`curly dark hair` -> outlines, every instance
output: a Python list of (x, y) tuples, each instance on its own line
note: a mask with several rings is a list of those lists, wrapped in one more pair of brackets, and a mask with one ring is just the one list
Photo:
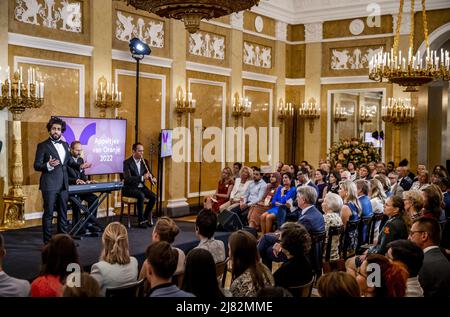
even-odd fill
[(309, 234), (306, 228), (302, 224), (295, 223), (295, 224), (288, 226), (282, 231), (281, 238), (281, 243), (282, 247), (286, 250), (294, 257), (302, 256), (308, 253), (311, 248), (311, 239)]
[(66, 122), (62, 120), (62, 119), (58, 117), (54, 117), (52, 116), (46, 126), (48, 131), (49, 132), (50, 132), (53, 125), (56, 124), (61, 125), (61, 131), (63, 134), (66, 130)]

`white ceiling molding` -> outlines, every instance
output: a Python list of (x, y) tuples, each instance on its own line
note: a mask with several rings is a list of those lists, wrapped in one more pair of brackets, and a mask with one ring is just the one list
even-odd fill
[(8, 33), (8, 45), (14, 45), (33, 48), (60, 52), (78, 55), (87, 56), (93, 56), (93, 47), (91, 46), (78, 44), (74, 43), (55, 40), (43, 38), (20, 34), (14, 33)]
[[(281, 21), (291, 24), (302, 24), (327, 21), (366, 17), (372, 12), (367, 10), (367, 6), (372, 3), (377, 3), (380, 7), (380, 14), (385, 15), (398, 14), (399, 4), (398, 0), (379, 0), (375, 2), (372, 0), (341, 0), (337, 1), (323, 0), (268, 0), (260, 2), (259, 6), (254, 6), (250, 11)], [(449, 0), (428, 0), (426, 4), (427, 10), (435, 10), (439, 9), (450, 8)], [(415, 11), (421, 11), (421, 2), (416, 0)]]
[(321, 77), (320, 81), (322, 85), (331, 84), (337, 84), (358, 83), (377, 83), (374, 81), (369, 79), (367, 74), (367, 76), (352, 76), (332, 77)]
[[(166, 68), (171, 68), (172, 66), (173, 60), (171, 59), (153, 56), (147, 56), (142, 60), (139, 62), (142, 64), (161, 67)], [(130, 52), (113, 49), (112, 52), (112, 59), (114, 60), (118, 60), (130, 62), (135, 63), (136, 61), (131, 56)]]
[(285, 80), (285, 84), (289, 86), (301, 86), (305, 85), (305, 78), (286, 78)]
[(186, 70), (201, 72), (205, 73), (214, 74), (225, 76), (231, 76), (232, 71), (231, 68), (227, 68), (216, 66), (211, 65), (192, 62), (186, 62)]
[(259, 81), (271, 83), (276, 83), (277, 79), (277, 76), (266, 75), (258, 73), (243, 71), (242, 74), (242, 78), (245, 79)]

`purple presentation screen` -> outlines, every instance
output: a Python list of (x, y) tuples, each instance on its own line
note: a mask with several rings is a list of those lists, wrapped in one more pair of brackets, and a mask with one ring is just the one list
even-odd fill
[(126, 128), (126, 120), (91, 118), (65, 117), (61, 117), (66, 123), (66, 130), (63, 137), (69, 144), (75, 140), (79, 140), (82, 144), (83, 152), (82, 156), (85, 162), (92, 163), (92, 167), (84, 171), (88, 175), (123, 173), (123, 162), (125, 158)]

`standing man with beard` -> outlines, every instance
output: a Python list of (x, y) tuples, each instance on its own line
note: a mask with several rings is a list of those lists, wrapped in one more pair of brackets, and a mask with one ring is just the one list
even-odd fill
[(34, 164), (34, 169), (42, 173), (40, 179), (40, 184), (39, 189), (41, 190), (44, 203), (44, 212), (42, 218), (43, 235), (44, 245), (52, 238), (51, 229), (53, 211), (56, 210), (58, 214), (57, 223), (57, 233), (67, 233), (67, 212), (68, 192), (69, 184), (67, 168), (69, 166), (77, 170), (90, 167), (92, 165), (85, 163), (80, 165), (75, 162), (70, 154), (68, 144), (61, 140), (61, 134), (65, 132), (66, 124), (63, 120), (57, 117), (52, 117), (47, 124), (47, 129), (50, 137), (37, 146)]

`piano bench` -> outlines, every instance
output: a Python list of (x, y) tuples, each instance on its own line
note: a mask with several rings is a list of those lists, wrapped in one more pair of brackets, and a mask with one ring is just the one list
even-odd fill
[[(131, 212), (131, 205), (133, 208), (133, 215), (137, 217), (137, 199), (133, 197), (122, 196), (121, 201), (121, 208), (120, 213), (119, 222), (123, 222), (122, 221), (124, 210), (125, 203), (128, 207), (127, 220), (127, 224), (128, 228), (131, 228), (130, 220)], [(144, 200), (144, 206), (149, 201), (146, 197)]]

